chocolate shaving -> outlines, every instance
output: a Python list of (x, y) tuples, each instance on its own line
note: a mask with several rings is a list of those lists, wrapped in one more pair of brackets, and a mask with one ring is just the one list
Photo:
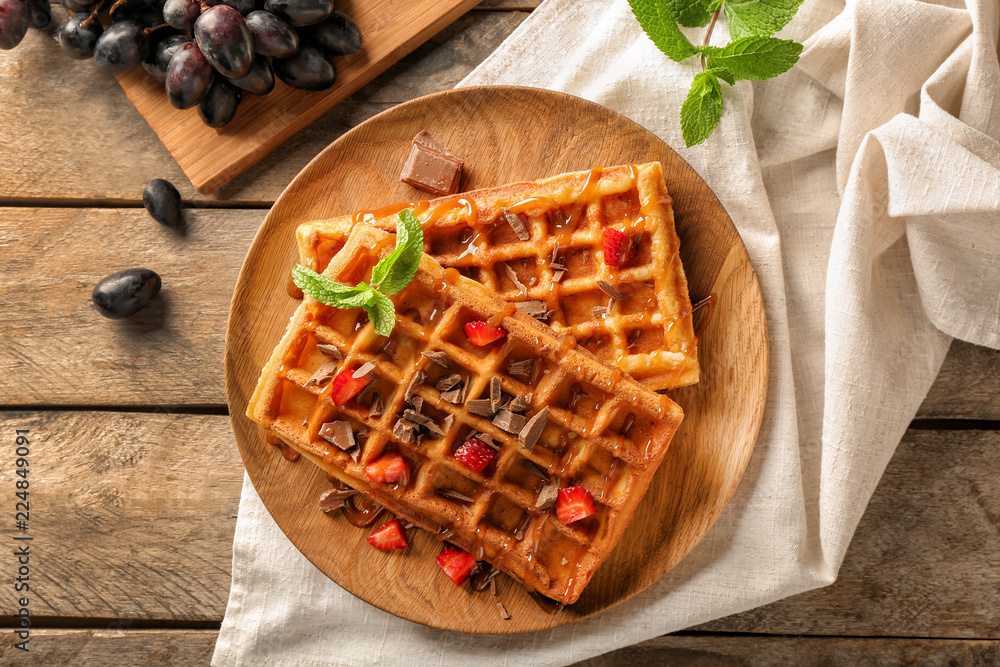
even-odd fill
[(508, 278), (512, 281), (519, 291), (521, 291), (525, 297), (528, 296), (528, 289), (519, 279), (514, 270), (506, 263), (504, 263), (503, 268)]
[(457, 388), (441, 393), (442, 400), (452, 404), (459, 405), (462, 401), (462, 388)]
[(628, 348), (632, 348), (636, 346), (642, 334), (640, 329), (635, 329), (630, 332), (627, 339), (627, 344)]
[(384, 412), (384, 401), (381, 395), (375, 392), (372, 401), (367, 418), (372, 418), (381, 417)]
[(581, 391), (577, 386), (573, 386), (571, 390), (568, 405), (569, 409), (573, 409), (582, 397), (584, 395)]
[(532, 451), (547, 423), (549, 412), (549, 408), (545, 407), (533, 416), (523, 427), (519, 432), (518, 436), (519, 442), (528, 452)]
[(608, 308), (604, 306), (594, 306), (592, 309), (592, 314), (594, 318), (599, 318), (605, 317), (608, 313)]
[(437, 492), (440, 496), (451, 499), (470, 504), (475, 503), (474, 499), (466, 495), (456, 491), (448, 489), (439, 489)]
[(511, 212), (508, 208), (505, 207), (500, 209), (506, 220), (520, 241), (525, 241), (530, 239), (530, 234), (523, 222), (518, 215)]
[(565, 269), (560, 269), (553, 272), (552, 283), (560, 283), (565, 273)]
[(524, 377), (530, 376), (534, 361), (532, 358), (519, 361), (513, 361), (508, 364), (508, 373), (513, 376)]
[(424, 403), (424, 399), (419, 395), (415, 395), (410, 399), (409, 403), (416, 412), (421, 412)]
[(515, 398), (508, 404), (507, 409), (516, 413), (522, 413), (528, 410), (530, 406), (530, 401), (531, 393), (526, 396), (519, 396)]
[(373, 379), (355, 396), (355, 400), (359, 401), (363, 399), (369, 395), (374, 389), (377, 384), (377, 380)]
[(414, 423), (425, 427), (433, 436), (442, 437), (446, 434), (434, 420), (427, 416), (410, 409), (404, 410), (404, 419)]
[(393, 435), (396, 439), (405, 444), (414, 444), (416, 440), (417, 425), (404, 419), (398, 419), (393, 428)]
[(419, 384), (423, 383), (426, 378), (426, 373), (421, 370), (417, 370), (411, 378), (404, 393), (404, 400), (408, 402), (410, 401), (416, 388)]
[(529, 459), (522, 459), (519, 464), (523, 469), (531, 474), (535, 475), (542, 479), (547, 481), (549, 478), (547, 471)]
[(502, 387), (499, 377), (493, 376), (490, 381), (490, 402), (491, 408), (494, 413), (499, 410), (502, 399)]
[(525, 420), (523, 416), (513, 413), (508, 410), (500, 410), (493, 419), (493, 424), (502, 430), (514, 434), (518, 434), (525, 426)]
[(488, 433), (483, 432), (479, 432), (472, 436), (479, 440), (485, 444), (496, 450), (499, 450), (499, 447)]
[(442, 421), (442, 426), (445, 431), (450, 431), (453, 427), (455, 421), (455, 417), (451, 414), (447, 414)]
[(369, 374), (375, 368), (375, 364), (369, 361), (364, 364), (356, 370), (355, 370), (353, 374), (353, 378), (360, 378), (365, 376)]
[(606, 281), (601, 280), (597, 282), (598, 287), (606, 294), (616, 300), (624, 299), (624, 297), (616, 288)]
[(337, 361), (326, 361), (317, 368), (306, 383), (305, 387), (324, 384), (334, 378), (337, 372), (339, 365)]
[(520, 302), (515, 304), (518, 310), (534, 318), (542, 320), (548, 317), (547, 303), (539, 300), (533, 300), (531, 301)]
[(524, 539), (525, 533), (531, 521), (531, 514), (524, 514), (523, 518), (515, 528), (513, 532), (516, 540), (520, 541)]
[(545, 510), (553, 506), (558, 496), (559, 486), (557, 482), (553, 482), (543, 487), (535, 503), (536, 509)]
[(354, 433), (354, 437), (356, 442), (359, 446), (367, 442), (370, 435), (370, 431), (367, 427), (363, 427)]
[(559, 242), (556, 241), (553, 247), (550, 260), (550, 264), (557, 262), (557, 257), (560, 246)]
[(431, 350), (422, 352), (422, 355), (434, 363), (446, 370), (450, 370), (452, 366), (452, 361), (449, 355), (443, 351), (435, 351)]
[(318, 505), (319, 511), (328, 512), (341, 508), (345, 505), (345, 501), (356, 493), (355, 489), (348, 488), (346, 489), (330, 489), (323, 492), (319, 498)]
[(510, 620), (511, 616), (504, 606), (502, 602), (498, 601), (496, 604), (500, 615), (503, 620)]
[(462, 382), (462, 375), (455, 373), (457, 374), (452, 374), (439, 378), (435, 385), (435, 388), (442, 392), (454, 389), (458, 384)]
[(484, 417), (489, 418), (493, 417), (494, 413), (491, 406), (491, 401), (488, 399), (476, 399), (472, 400), (469, 400), (466, 404), (467, 409), (473, 414)]
[[(489, 580), (489, 584), (491, 595), (496, 596), (497, 594), (496, 584), (495, 577), (491, 576)], [(499, 572), (499, 570), (496, 571)]]
[(349, 422), (342, 420), (338, 420), (332, 422), (324, 423), (319, 430), (320, 437), (342, 450), (347, 451), (356, 446), (355, 440), (352, 428)]
[(337, 361), (342, 361), (344, 357), (343, 353), (335, 345), (322, 343), (318, 343), (316, 347), (322, 353), (327, 356), (328, 356)]

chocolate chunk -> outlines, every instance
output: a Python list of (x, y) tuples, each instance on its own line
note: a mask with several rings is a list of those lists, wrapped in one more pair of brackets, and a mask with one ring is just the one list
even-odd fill
[(351, 450), (356, 444), (352, 428), (349, 422), (342, 420), (338, 420), (332, 422), (324, 423), (319, 430), (319, 435), (327, 441), (344, 451)]
[(502, 602), (499, 601), (496, 603), (498, 611), (500, 615), (503, 620), (510, 620), (511, 618), (509, 613), (506, 609)]
[(473, 414), (484, 417), (491, 418), (494, 414), (491, 405), (491, 401), (488, 399), (475, 399), (467, 402), (466, 405), (467, 409)]
[(534, 360), (529, 359), (518, 361), (511, 361), (508, 365), (508, 373), (513, 376), (522, 377), (527, 377), (531, 375)]
[(426, 378), (426, 373), (423, 371), (416, 371), (409, 382), (404, 393), (404, 400), (408, 402), (410, 401), (416, 388), (419, 384), (423, 383)]
[(355, 446), (355, 447), (347, 451), (348, 454), (353, 461), (356, 462), (358, 461), (361, 449), (360, 446)]
[(521, 459), (520, 465), (524, 470), (547, 481), (549, 478), (547, 471), (529, 459)]
[(422, 352), (422, 355), (434, 363), (446, 370), (450, 370), (452, 366), (452, 361), (449, 355), (443, 351), (436, 351), (432, 350)]
[(334, 378), (337, 372), (339, 365), (337, 361), (330, 361), (323, 362), (310, 377), (305, 386), (307, 387), (324, 384)]
[(462, 382), (462, 375), (455, 373), (457, 374), (452, 374), (439, 378), (435, 385), (435, 388), (442, 392), (454, 389), (458, 384)]
[(635, 329), (630, 332), (627, 339), (627, 344), (628, 348), (632, 348), (636, 346), (638, 342), (642, 335), (641, 330)]
[(442, 426), (445, 431), (450, 431), (454, 425), (455, 419), (454, 415), (451, 414), (447, 414), (442, 421)]
[(458, 192), (464, 162), (422, 130), (414, 137), (412, 146), (400, 176), (401, 181), (421, 190), (440, 196), (452, 194)]
[(374, 389), (377, 384), (376, 380), (373, 379), (354, 397), (356, 401), (360, 401), (369, 395)]
[(520, 241), (525, 241), (530, 239), (530, 234), (519, 215), (513, 213), (507, 208), (501, 208), (504, 217)]
[(525, 420), (523, 416), (513, 413), (508, 410), (502, 410), (493, 418), (493, 424), (502, 430), (514, 434), (518, 434), (525, 426)]
[(507, 276), (514, 284), (516, 288), (522, 292), (524, 296), (528, 296), (528, 292), (527, 288), (519, 279), (515, 271), (505, 262), (502, 266)]
[(322, 493), (318, 502), (318, 510), (325, 512), (329, 512), (340, 508), (344, 506), (346, 500), (356, 494), (356, 490), (348, 488), (346, 489), (330, 489)]
[(361, 378), (369, 374), (375, 368), (375, 364), (372, 362), (367, 362), (353, 372), (353, 378)]
[(441, 393), (441, 399), (451, 404), (460, 405), (462, 402), (462, 395), (463, 391), (461, 388), (457, 388)]
[(554, 244), (551, 254), (550, 263), (551, 264), (556, 262), (560, 245), (557, 240)]
[(451, 499), (470, 504), (476, 502), (473, 498), (456, 491), (448, 489), (439, 489), (437, 492), (440, 496)]
[(565, 269), (560, 269), (553, 272), (552, 283), (557, 283), (561, 282), (562, 278), (563, 278), (565, 273)]
[(549, 412), (549, 408), (545, 407), (533, 416), (523, 427), (518, 434), (518, 438), (521, 445), (528, 451), (532, 451), (547, 423)]
[(317, 349), (326, 356), (328, 356), (337, 361), (342, 361), (344, 357), (343, 353), (335, 345), (322, 343), (317, 343)]
[(421, 412), (424, 403), (424, 399), (418, 395), (413, 395), (410, 400), (409, 403), (416, 412)]
[(446, 434), (434, 420), (427, 416), (410, 409), (404, 410), (404, 419), (408, 420), (414, 423), (425, 427), (433, 436), (442, 437)]
[(370, 436), (370, 431), (367, 427), (363, 427), (354, 432), (355, 441), (359, 446), (367, 442), (367, 441)]
[(558, 496), (559, 487), (558, 483), (554, 482), (543, 487), (536, 501), (535, 506), (537, 509), (544, 510), (548, 509), (553, 506)]
[(405, 444), (414, 444), (416, 440), (417, 425), (404, 419), (398, 419), (393, 428), (393, 435), (396, 439)]
[(491, 377), (490, 386), (490, 404), (491, 408), (494, 413), (498, 411), (502, 398), (502, 388), (500, 380), (497, 376)]
[(507, 409), (516, 413), (522, 413), (528, 410), (530, 406), (530, 394), (526, 396), (519, 396), (515, 398), (508, 404)]
[(374, 418), (381, 417), (384, 412), (384, 401), (381, 395), (375, 392), (372, 401), (367, 418)]
[(474, 437), (495, 450), (499, 451), (499, 447), (488, 433), (483, 432), (479, 432), (474, 435)]
[(520, 302), (515, 304), (518, 310), (536, 319), (546, 319), (548, 315), (547, 303), (539, 300), (531, 300), (533, 301)]
[[(489, 582), (490, 589), (491, 595), (496, 596), (497, 594), (496, 584), (495, 577), (490, 577)], [(496, 571), (499, 572), (499, 570)]]
[(597, 282), (598, 287), (606, 294), (616, 300), (620, 300), (624, 298), (624, 297), (616, 288), (606, 281), (601, 280)]

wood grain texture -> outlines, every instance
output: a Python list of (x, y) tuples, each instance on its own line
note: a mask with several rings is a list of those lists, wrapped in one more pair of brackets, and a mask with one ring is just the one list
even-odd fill
[[(47, 34), (32, 30), (17, 49), (0, 52), (0, 197), (0, 203), (50, 200), (98, 205), (110, 203), (140, 205), (143, 185), (153, 178), (163, 177), (175, 183), (186, 200), (232, 205), (271, 204), (291, 180), (323, 147), (358, 123), (391, 106), (421, 95), (453, 87), (500, 44), (528, 14), (514, 11), (473, 11), (451, 24), (362, 89), (277, 148), (263, 160), (210, 197), (199, 194), (145, 121), (130, 103), (112, 76), (98, 70), (90, 61), (69, 60)], [(60, 6), (53, 6), (54, 25), (66, 16)], [(86, 118), (83, 126), (71, 119)]]
[(122, 629), (122, 624), (114, 623), (107, 630), (71, 630), (53, 629), (32, 631), (29, 645), (30, 653), (19, 651), (8, 641), (0, 642), (0, 663), (22, 667), (48, 667), (58, 665), (76, 665), (89, 667), (154, 666), (200, 667), (209, 665), (218, 633), (214, 630), (136, 630)]
[[(31, 612), (34, 617), (52, 616), (97, 619), (162, 619), (200, 621), (221, 619), (228, 598), (234, 528), (243, 473), (225, 417), (188, 415), (73, 412), (0, 413), (0, 433), (11, 434), (18, 428), (30, 430), (30, 518), (28, 535), (32, 535)], [(11, 585), (0, 588), (0, 614), (13, 615), (18, 596)], [(15, 470), (13, 447), (3, 447), (0, 460), (4, 470)], [(10, 508), (14, 507), (14, 483), (4, 484), (0, 496)], [(15, 532), (10, 522), (2, 528), (3, 539), (10, 545)]]
[[(228, 324), (226, 362), (230, 415), (248, 474), (275, 521), (310, 561), (347, 590), (386, 611), (424, 624), (469, 632), (510, 633), (557, 626), (593, 615), (643, 590), (687, 554), (716, 520), (742, 477), (758, 432), (766, 390), (767, 362), (766, 328), (759, 286), (745, 249), (724, 209), (697, 174), (657, 137), (626, 118), (595, 104), (565, 94), (527, 88), (487, 87), (446, 91), (395, 107), (350, 131), (331, 145), (297, 177), (273, 207), (251, 247), (238, 281)], [(712, 322), (699, 342), (701, 382), (671, 394), (687, 413), (658, 473), (618, 547), (597, 572), (578, 602), (556, 617), (542, 612), (519, 586), (505, 593), (512, 621), (501, 621), (489, 596), (470, 595), (466, 589), (440, 589), (434, 559), (439, 545), (432, 539), (417, 539), (404, 559), (368, 559), (365, 538), (344, 521), (331, 526), (338, 548), (331, 550), (326, 517), (304, 510), (329, 486), (324, 473), (310, 467), (276, 466), (260, 429), (245, 416), (247, 401), (296, 304), (285, 292), (288, 270), (297, 258), (294, 230), (302, 222), (424, 197), (398, 178), (414, 134), (424, 129), (465, 160), (464, 190), (610, 165), (660, 160), (673, 199), (682, 258), (692, 294), (719, 296)], [(532, 117), (534, 132), (523, 132), (523, 120)]]

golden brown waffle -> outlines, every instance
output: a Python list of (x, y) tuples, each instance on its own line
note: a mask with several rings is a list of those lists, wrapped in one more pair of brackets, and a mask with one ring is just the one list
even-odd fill
[[(694, 334), (687, 283), (678, 252), (679, 242), (674, 225), (672, 207), (659, 162), (562, 174), (536, 182), (525, 182), (478, 190), (427, 201), (412, 202), (301, 225), (297, 232), (302, 264), (321, 272), (344, 242), (353, 225), (360, 221), (393, 232), (399, 209), (412, 208), (425, 225), (425, 250), (446, 267), (454, 267), (510, 302), (528, 302), (549, 315), (547, 321), (557, 332), (570, 334), (598, 357), (617, 366), (653, 390), (686, 386), (698, 382), (697, 340)], [(619, 269), (604, 265), (602, 231), (607, 226), (637, 239), (637, 257)], [(504, 208), (518, 216), (529, 238), (522, 240), (508, 222)], [(604, 280), (624, 298), (614, 299), (598, 285)], [(566, 267), (557, 283), (557, 268)]]
[[(652, 478), (683, 415), (680, 406), (576, 346), (572, 341), (499, 299), (486, 288), (424, 255), (414, 281), (392, 298), (397, 308), (397, 325), (389, 338), (377, 336), (362, 310), (335, 310), (306, 297), (264, 370), (248, 408), (248, 415), (333, 475), (406, 520), (470, 552), (546, 596), (565, 603), (574, 603), (598, 566), (616, 545)], [(498, 378), (505, 396), (529, 398), (526, 419), (549, 407), (547, 424), (531, 451), (514, 435), (469, 410), (470, 401), (490, 396), (492, 378)], [(386, 233), (362, 224), (355, 227), (344, 247), (327, 268), (324, 275), (348, 285), (367, 279), (380, 254), (387, 252)], [(373, 386), (338, 409), (329, 398), (332, 381), (309, 383), (320, 366), (340, 356), (341, 370), (372, 363)], [(598, 509), (594, 515), (566, 526), (550, 509), (536, 508), (542, 488), (555, 480), (563, 488), (581, 485), (591, 493)], [(481, 475), (468, 469), (451, 456), (465, 439), (476, 434), (488, 434), (500, 451)], [(393, 434), (400, 412), (422, 402), (421, 413), (443, 427), (443, 437), (428, 436), (409, 444)], [(411, 472), (405, 485), (376, 484), (366, 476), (365, 466), (388, 451), (401, 452)], [(356, 434), (368, 433), (356, 460), (319, 436), (323, 423), (347, 420)], [(507, 336), (485, 347), (472, 346), (463, 330), (466, 322), (494, 321), (507, 331)], [(450, 404), (436, 387), (443, 376), (458, 373), (464, 380), (465, 398)], [(422, 353), (445, 352), (453, 365), (447, 371)], [(373, 416), (371, 405), (381, 399), (385, 409)], [(530, 375), (523, 375), (526, 360), (531, 360)]]

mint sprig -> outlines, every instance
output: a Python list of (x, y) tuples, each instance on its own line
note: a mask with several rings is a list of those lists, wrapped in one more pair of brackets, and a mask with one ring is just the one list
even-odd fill
[(389, 336), (395, 325), (395, 306), (387, 296), (398, 292), (411, 282), (417, 272), (423, 250), (423, 233), (419, 221), (411, 211), (405, 210), (399, 214), (396, 233), (396, 244), (394, 250), (376, 264), (372, 271), (371, 284), (361, 282), (355, 286), (347, 286), (331, 280), (302, 265), (296, 265), (292, 270), (293, 282), (306, 294), (324, 304), (339, 309), (364, 308), (377, 335)]
[[(680, 113), (681, 126), (685, 142), (688, 147), (702, 143), (712, 134), (722, 115), (723, 103), (721, 80), (733, 85), (738, 80), (761, 80), (776, 77), (789, 69), (797, 62), (803, 47), (798, 42), (771, 37), (793, 18), (803, 0), (628, 0), (633, 12), (645, 33), (659, 49), (674, 61), (680, 62), (699, 54), (703, 71), (696, 75)], [(725, 14), (733, 40), (722, 47), (709, 46), (709, 40), (721, 11)], [(681, 27), (700, 27), (708, 23), (702, 45), (694, 45), (682, 31)]]

